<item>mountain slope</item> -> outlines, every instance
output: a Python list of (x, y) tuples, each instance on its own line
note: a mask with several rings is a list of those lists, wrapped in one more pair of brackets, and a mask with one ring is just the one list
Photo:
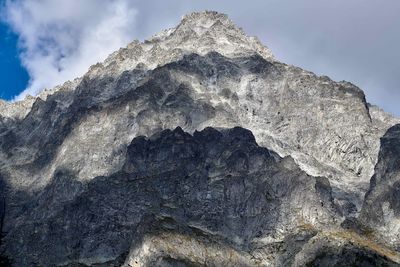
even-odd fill
[[(69, 170), (59, 170), (50, 184), (37, 196), (29, 200), (36, 204), (21, 214), (20, 219), (4, 240), (8, 245), (8, 252), (17, 266), (42, 266), (82, 264), (86, 265), (103, 264), (107, 266), (118, 266), (124, 263), (131, 266), (153, 266), (171, 261), (173, 266), (179, 262), (200, 267), (204, 261), (209, 266), (262, 266), (277, 265), (295, 261), (294, 254), (287, 254), (271, 244), (283, 242), (284, 238), (302, 240), (304, 244), (313, 237), (319, 243), (328, 241), (319, 237), (319, 232), (331, 226), (337, 216), (328, 179), (319, 177), (314, 178), (301, 171), (291, 158), (281, 158), (274, 153), (257, 145), (250, 131), (238, 128), (221, 131), (209, 128), (191, 135), (177, 128), (173, 131), (165, 130), (149, 138), (136, 137), (128, 147), (126, 161), (121, 170), (110, 176), (96, 177), (88, 183), (80, 183)], [(344, 256), (329, 256), (331, 261), (335, 258), (351, 261), (353, 257), (367, 260), (370, 255), (376, 255), (369, 259), (373, 263), (390, 261), (373, 251), (366, 252), (342, 242), (335, 245), (349, 251), (360, 250), (359, 255), (347, 252)], [(308, 261), (309, 255), (297, 257), (296, 261)], [(261, 251), (269, 250), (269, 258), (264, 258)], [(288, 249), (300, 244), (287, 242)], [(321, 261), (318, 251), (313, 261)]]
[(110, 176), (93, 178), (88, 184), (80, 183), (69, 170), (59, 170), (38, 197), (30, 200), (37, 204), (22, 214), (18, 222), (4, 240), (9, 245), (9, 251), (19, 265), (49, 265), (66, 263), (71, 264), (75, 260), (88, 265), (118, 259), (128, 251), (132, 241), (140, 238), (139, 234), (170, 234), (187, 228), (211, 236), (220, 243), (239, 248), (244, 251), (264, 243), (263, 236), (274, 236), (279, 240), (288, 231), (304, 224), (325, 225), (334, 220), (335, 210), (333, 206), (329, 183), (326, 178), (314, 178), (303, 173), (290, 158), (281, 159), (276, 154), (258, 146), (251, 132), (238, 128), (220, 132), (211, 128), (189, 135), (178, 128), (173, 131), (166, 130), (150, 138), (136, 137), (128, 147), (126, 161), (122, 169)]
[[(301, 208), (279, 215), (286, 219), (278, 224), (270, 224), (271, 232), (264, 232), (264, 226), (249, 227), (240, 235), (242, 239), (246, 231), (261, 231), (263, 238), (275, 243), (289, 244), (284, 239), (301, 224), (311, 225), (319, 234), (325, 226), (327, 218), (333, 222), (328, 228), (337, 231), (345, 217), (358, 214), (378, 157), (379, 139), (398, 120), (367, 104), (363, 91), (348, 82), (335, 82), (324, 76), (320, 77), (310, 72), (277, 61), (269, 50), (255, 38), (247, 36), (224, 15), (214, 12), (200, 12), (185, 16), (177, 27), (165, 31), (142, 43), (136, 41), (114, 53), (104, 62), (95, 65), (82, 77), (22, 102), (14, 103), (0, 103), (0, 178), (5, 184), (2, 189), (5, 200), (5, 218), (3, 228), (6, 254), (13, 258), (22, 253), (26, 259), (35, 262), (72, 262), (83, 259), (104, 262), (107, 258), (97, 258), (102, 254), (122, 257), (127, 245), (122, 249), (98, 248), (98, 240), (87, 248), (75, 243), (68, 247), (59, 246), (52, 257), (42, 259), (52, 247), (57, 231), (70, 227), (58, 221), (82, 208), (81, 197), (92, 197), (95, 202), (90, 207), (95, 215), (120, 189), (113, 182), (125, 179), (129, 161), (130, 142), (137, 136), (151, 136), (165, 129), (174, 129), (179, 126), (189, 134), (207, 127), (232, 128), (239, 126), (250, 129), (259, 145), (274, 151), (288, 163), (296, 174), (286, 173), (285, 168), (277, 167), (276, 171), (283, 183), (292, 182)], [(227, 251), (237, 251), (245, 261), (243, 244), (232, 238), (233, 230), (225, 234), (218, 232), (217, 248), (222, 244)], [(148, 186), (156, 187), (163, 169), (179, 164), (178, 159), (171, 157), (175, 160), (155, 171)], [(157, 237), (150, 244), (176, 241), (175, 236)], [(97, 222), (82, 210), (89, 229)], [(23, 236), (31, 231), (41, 233), (43, 243), (38, 244), (35, 235)], [(279, 202), (297, 202), (284, 194), (279, 196)], [(256, 186), (259, 180), (246, 176), (241, 179)], [(98, 195), (97, 186), (111, 189), (103, 192), (104, 200)], [(105, 240), (114, 240), (109, 235), (119, 236), (118, 231), (109, 231)], [(260, 220), (275, 220), (273, 215), (264, 214)], [(185, 230), (178, 233), (186, 236), (187, 217), (182, 226)], [(271, 233), (282, 230), (280, 238), (276, 239)], [(65, 238), (73, 237), (76, 228), (72, 228)], [(274, 176), (268, 171), (265, 175), (275, 183)], [(142, 170), (146, 177), (151, 170), (151, 166)], [(315, 191), (317, 186), (322, 186), (322, 195)], [(19, 238), (23, 239), (24, 249), (20, 250)], [(151, 164), (150, 159), (141, 159), (143, 164)], [(195, 244), (205, 244), (200, 239), (194, 239)], [(299, 212), (304, 213), (306, 218), (299, 219)], [(255, 214), (244, 214), (245, 218), (252, 218)], [(140, 230), (134, 229), (126, 233), (130, 235)], [(303, 202), (304, 192), (310, 195)], [(248, 243), (255, 236), (246, 236)], [(124, 213), (136, 212), (127, 208)], [(123, 205), (122, 199), (114, 205)], [(279, 249), (270, 254), (279, 255)], [(310, 188), (305, 188), (303, 183), (309, 184)], [(200, 213), (209, 213), (205, 208)], [(273, 203), (265, 203), (266, 208)], [(321, 222), (319, 214), (324, 214)], [(177, 176), (170, 179), (183, 179)], [(149, 201), (150, 206), (157, 204)]]

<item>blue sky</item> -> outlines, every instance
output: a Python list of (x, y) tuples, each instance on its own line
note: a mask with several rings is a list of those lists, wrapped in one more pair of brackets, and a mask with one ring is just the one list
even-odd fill
[(0, 12), (1, 19), (7, 23), (0, 24), (0, 98), (9, 100), (18, 95), (17, 100), (21, 99), (28, 94), (35, 95), (45, 88), (51, 88), (64, 82), (82, 76), (91, 65), (101, 62), (111, 53), (135, 39), (143, 40), (164, 29), (176, 26), (183, 15), (194, 11), (213, 10), (225, 13), (239, 26), (243, 28), (249, 35), (258, 36), (261, 41), (270, 48), (278, 60), (312, 71), (319, 75), (326, 75), (335, 80), (344, 80), (352, 82), (364, 90), (367, 100), (400, 117), (400, 0), (334, 0), (254, 0), (250, 1), (214, 0), (83, 0), (0, 0), (3, 7)]
[(23, 91), (27, 86), (29, 78), (28, 74), (24, 67), (21, 66), (19, 59), (19, 55), (17, 45), (17, 36), (10, 31), (9, 27), (3, 23), (0, 22), (0, 98), (10, 100), (17, 95)]

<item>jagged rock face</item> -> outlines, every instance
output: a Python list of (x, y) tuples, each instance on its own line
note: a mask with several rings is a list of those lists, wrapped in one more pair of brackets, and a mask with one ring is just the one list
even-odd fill
[(399, 124), (390, 128), (381, 140), (381, 146), (378, 163), (375, 168), (375, 173), (371, 180), (370, 187), (366, 195), (362, 211), (360, 215), (361, 221), (372, 228), (376, 230), (378, 234), (384, 237), (386, 241), (392, 243), (400, 250), (400, 125)]
[[(362, 93), (351, 86), (332, 83), (335, 88), (326, 91), (320, 90), (310, 95), (307, 88), (302, 95), (299, 88), (290, 88), (289, 83), (294, 87), (301, 79), (311, 79), (315, 86), (324, 86), (319, 78), (279, 63), (271, 63), (258, 56), (230, 59), (214, 53), (205, 56), (191, 55), (151, 71), (133, 70), (118, 77), (89, 78), (85, 77), (75, 91), (60, 91), (48, 97), (46, 101), (37, 100), (29, 114), (4, 135), (3, 141), (7, 146), (11, 143), (8, 138), (18, 136), (13, 148), (3, 151), (8, 167), (13, 164), (24, 165), (36, 158), (33, 163), (39, 171), (36, 175), (43, 181), (29, 180), (20, 173), (10, 182), (30, 186), (35, 181), (35, 186), (45, 185), (58, 165), (79, 171), (79, 179), (89, 179), (94, 176), (111, 174), (123, 161), (123, 153), (129, 140), (139, 134), (151, 134), (160, 129), (181, 126), (190, 131), (216, 125), (227, 127), (242, 125), (252, 130), (261, 144), (273, 148), (282, 155), (291, 155), (311, 174), (328, 176), (338, 189), (363, 194), (362, 187), (366, 182), (365, 177), (374, 160), (371, 148), (377, 145), (374, 141), (380, 130), (366, 127), (372, 125)], [(30, 167), (25, 172), (32, 174)], [(318, 105), (312, 102), (318, 100)]]
[[(34, 180), (36, 186), (44, 186), (53, 174), (55, 166), (63, 165), (78, 171), (80, 179), (90, 179), (95, 176), (111, 174), (123, 161), (124, 150), (130, 139), (139, 134), (151, 134), (160, 129), (181, 126), (186, 130), (191, 131), (209, 126), (233, 127), (239, 125), (252, 130), (259, 143), (276, 151), (282, 156), (291, 155), (309, 174), (329, 177), (333, 185), (337, 201), (347, 205), (349, 201), (358, 206), (366, 189), (377, 157), (380, 137), (393, 121), (383, 121), (371, 118), (362, 90), (346, 82), (336, 83), (325, 77), (319, 77), (309, 72), (275, 61), (270, 51), (264, 47), (254, 38), (248, 37), (224, 15), (212, 12), (187, 15), (176, 28), (168, 30), (143, 43), (135, 42), (111, 55), (105, 62), (94, 65), (83, 78), (58, 88), (53, 95), (44, 94), (42, 102), (39, 98), (26, 117), (15, 123), (15, 129), (7, 132), (6, 137), (18, 136), (19, 142), (12, 150), (4, 152), (7, 156), (5, 163), (9, 166), (14, 164), (25, 165), (45, 151), (43, 147), (54, 146), (55, 162), (40, 167), (41, 171), (33, 176), (41, 180), (20, 178), (28, 174), (32, 177), (32, 171), (23, 172), (12, 169), (9, 173), (19, 173), (9, 181), (16, 184), (31, 187)], [(55, 135), (55, 131), (64, 131), (57, 144), (42, 135)], [(146, 93), (138, 89), (145, 85), (154, 94), (150, 103), (146, 102)], [(183, 100), (193, 103), (182, 108)], [(92, 143), (104, 144), (105, 148)], [(174, 95), (179, 97), (171, 102)]]
[[(214, 12), (202, 12), (185, 16), (180, 24), (142, 43), (136, 41), (114, 53), (105, 62), (96, 64), (82, 77), (22, 102), (0, 104), (0, 177), (4, 184), (0, 189), (5, 198), (4, 242), (3, 247), (10, 257), (18, 258), (21, 264), (73, 263), (79, 261), (87, 264), (127, 262), (135, 267), (135, 258), (142, 265), (199, 265), (209, 247), (213, 248), (208, 265), (231, 265), (225, 254), (231, 255), (244, 266), (254, 265), (254, 254), (264, 264), (282, 266), (311, 264), (313, 258), (293, 258), (324, 226), (336, 231), (345, 216), (357, 214), (368, 186), (378, 154), (380, 137), (399, 120), (366, 103), (364, 94), (358, 87), (346, 82), (336, 82), (275, 60), (270, 51), (255, 38), (247, 36), (224, 15)], [(149, 136), (178, 126), (191, 134), (208, 126), (227, 128), (241, 126), (252, 131), (258, 144), (271, 150), (260, 149), (246, 131), (238, 131), (244, 136), (232, 148), (242, 149), (248, 161), (230, 163), (228, 155), (217, 156), (210, 154), (214, 149), (233, 152), (227, 143), (234, 134), (209, 130), (191, 135), (181, 133), (162, 132), (169, 138), (159, 137), (133, 139), (141, 135)], [(189, 153), (184, 160), (174, 153), (180, 146), (203, 156), (198, 159)], [(295, 231), (302, 222), (318, 229), (299, 234)], [(361, 249), (357, 255), (372, 255), (366, 249), (357, 247), (353, 249), (346, 248), (344, 254)], [(173, 218), (173, 229), (168, 232), (165, 220)], [(233, 197), (226, 202), (227, 195), (220, 195), (221, 186)], [(152, 141), (161, 146), (149, 154)], [(207, 198), (209, 192), (219, 202), (210, 203)], [(188, 189), (178, 183), (186, 180), (192, 184)], [(179, 242), (185, 244), (186, 250), (174, 249)], [(194, 195), (173, 197), (187, 190)], [(341, 247), (347, 247), (346, 237), (341, 236)], [(210, 140), (203, 140), (201, 136), (215, 133)], [(174, 206), (188, 214), (175, 214)], [(299, 243), (294, 241), (304, 235), (308, 237)], [(313, 255), (319, 255), (318, 241)], [(210, 225), (216, 218), (221, 225)], [(293, 252), (282, 254), (282, 247)], [(105, 245), (94, 242), (99, 237)], [(171, 207), (161, 207), (159, 203), (166, 203)], [(109, 214), (101, 221), (100, 214)], [(265, 243), (275, 244), (264, 249)], [(248, 194), (259, 197), (247, 199)], [(265, 162), (259, 166), (252, 166), (258, 162)], [(61, 237), (63, 242), (56, 242)]]
[[(191, 252), (196, 246), (189, 248), (187, 252), (179, 250), (169, 241), (195, 243), (200, 247), (205, 245), (196, 239), (196, 231), (206, 237), (210, 235), (215, 245), (210, 245), (207, 257), (198, 255), (199, 259), (210, 261), (212, 266), (231, 265), (241, 260), (249, 266), (255, 265), (249, 253), (256, 248), (266, 245), (274, 238), (278, 240), (297, 227), (307, 224), (323, 227), (335, 221), (336, 210), (333, 204), (329, 182), (326, 178), (314, 178), (301, 171), (291, 158), (280, 158), (277, 154), (257, 145), (251, 132), (240, 128), (221, 131), (209, 128), (191, 135), (178, 128), (174, 131), (166, 130), (150, 138), (136, 137), (128, 147), (126, 161), (121, 170), (110, 176), (93, 178), (88, 184), (79, 183), (69, 170), (59, 170), (50, 184), (36, 197), (30, 197), (31, 208), (22, 212), (18, 221), (5, 239), (9, 254), (18, 266), (49, 266), (55, 264), (66, 264), (81, 263), (89, 265), (96, 263), (109, 263), (121, 260), (131, 250), (129, 261), (136, 262), (141, 266), (153, 266), (150, 262), (161, 257), (196, 262), (196, 257), (191, 256)], [(229, 259), (229, 253), (218, 256), (218, 247), (236, 254), (238, 258)], [(149, 250), (143, 247), (146, 242), (159, 242), (162, 244)]]
[[(137, 137), (132, 141), (127, 150), (126, 160), (120, 171), (110, 176), (96, 177), (88, 183), (79, 182), (69, 170), (58, 170), (52, 182), (38, 195), (29, 197), (30, 207), (25, 207), (13, 228), (3, 240), (7, 245), (6, 254), (15, 266), (50, 266), (54, 265), (73, 266), (79, 265), (120, 266), (303, 266), (318, 266), (328, 263), (344, 266), (365, 266), (366, 262), (374, 266), (388, 266), (396, 264), (374, 251), (350, 244), (346, 241), (320, 236), (319, 232), (330, 226), (337, 216), (328, 179), (309, 176), (298, 167), (291, 158), (280, 158), (277, 154), (257, 145), (251, 132), (241, 128), (219, 131), (209, 128), (191, 135), (178, 128), (173, 131), (163, 131), (149, 138)], [(280, 242), (285, 248), (274, 245)]]

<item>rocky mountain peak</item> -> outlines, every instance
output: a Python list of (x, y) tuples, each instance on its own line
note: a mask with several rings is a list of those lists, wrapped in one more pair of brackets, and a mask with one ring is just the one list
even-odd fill
[(248, 38), (243, 30), (235, 25), (233, 21), (225, 14), (220, 13), (213, 11), (206, 11), (202, 12), (195, 12), (184, 16), (179, 24), (175, 29), (174, 33), (185, 31), (191, 32), (197, 37), (205, 36), (210, 37), (214, 36), (215, 34), (219, 34), (223, 37), (231, 37), (230, 41), (234, 41), (235, 38), (239, 39), (243, 39)]
[(155, 35), (151, 38), (143, 42), (135, 41), (127, 46), (114, 53), (102, 64), (95, 66), (94, 70), (102, 69), (102, 66), (106, 66), (107, 72), (113, 71), (119, 73), (135, 66), (140, 66), (149, 69), (175, 61), (186, 55), (194, 53), (201, 55), (205, 55), (211, 52), (217, 52), (224, 56), (231, 57), (246, 56), (254, 54), (258, 54), (268, 61), (274, 61), (273, 53), (266, 47), (255, 37), (249, 37), (229, 19), (227, 15), (216, 12), (206, 11), (192, 13), (183, 17), (177, 27), (165, 30)]
[[(0, 102), (0, 204), (0, 217), (5, 218), (1, 226), (0, 251), (22, 266), (80, 265), (109, 266), (162, 266), (198, 266), (206, 262), (213, 266), (250, 266), (332, 266), (326, 262), (344, 266), (363, 260), (386, 266), (388, 254), (391, 261), (400, 262), (399, 254), (374, 243), (369, 237), (347, 232), (340, 224), (348, 217), (358, 217), (367, 190), (369, 202), (363, 206), (361, 223), (377, 198), (377, 210), (397, 209), (386, 217), (391, 223), (378, 223), (396, 230), (398, 206), (385, 203), (387, 196), (395, 196), (399, 190), (392, 190), (391, 184), (398, 179), (398, 169), (386, 167), (394, 152), (390, 150), (381, 152), (374, 181), (383, 181), (387, 186), (379, 187), (369, 183), (378, 159), (381, 136), (399, 120), (367, 104), (362, 90), (349, 82), (336, 82), (326, 77), (275, 60), (271, 52), (254, 37), (249, 37), (224, 14), (206, 11), (186, 15), (177, 27), (166, 30), (143, 42), (135, 41), (113, 53), (103, 62), (93, 65), (84, 76), (21, 102), (9, 103)], [(391, 243), (395, 245), (398, 238), (395, 234)], [(384, 144), (391, 140), (382, 138)], [(227, 258), (228, 253), (236, 258)]]
[[(275, 60), (272, 52), (255, 37), (247, 36), (244, 31), (233, 23), (226, 14), (213, 11), (205, 11), (201, 12), (194, 12), (184, 16), (179, 24), (174, 28), (168, 29), (156, 34), (151, 38), (142, 42), (135, 40), (126, 46), (111, 54), (105, 61), (92, 65), (84, 76), (89, 77), (112, 76), (119, 76), (122, 72), (136, 68), (140, 68), (146, 70), (151, 70), (157, 67), (177, 60), (186, 55), (194, 53), (201, 55), (205, 55), (211, 52), (217, 52), (224, 56), (231, 57), (245, 56), (254, 54), (258, 54), (267, 60)], [(48, 95), (60, 90), (73, 90), (78, 86), (81, 79), (78, 78), (73, 81), (69, 81), (50, 90), (45, 90), (39, 95), (35, 97), (29, 96), (18, 104), (13, 106), (13, 112), (6, 110), (6, 105), (0, 103), (0, 115), (7, 117), (23, 117), (29, 112), (36, 97), (46, 99)]]
[[(194, 12), (183, 16), (179, 26), (185, 25), (189, 26), (193, 29), (207, 29), (211, 28), (214, 24), (221, 24), (228, 28), (233, 28), (235, 27), (234, 23), (230, 20), (226, 14), (221, 13), (214, 11), (204, 11), (202, 12)], [(200, 31), (195, 31), (199, 34), (203, 33)]]

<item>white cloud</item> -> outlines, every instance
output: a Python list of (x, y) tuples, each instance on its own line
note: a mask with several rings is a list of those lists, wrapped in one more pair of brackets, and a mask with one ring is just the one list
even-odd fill
[(49, 88), (84, 74), (90, 65), (102, 60), (110, 53), (134, 39), (144, 39), (163, 29), (175, 26), (183, 14), (196, 10), (216, 10), (226, 13), (249, 34), (258, 36), (273, 52), (278, 59), (331, 77), (338, 80), (348, 80), (358, 85), (365, 90), (368, 100), (400, 116), (399, 97), (400, 71), (400, 36), (397, 31), (400, 27), (399, 0), (386, 0), (385, 4), (374, 0), (341, 0), (331, 1), (309, 0), (254, 0), (249, 4), (243, 1), (221, 0), (204, 0), (198, 1), (176, 0), (7, 0), (6, 14), (1, 14), (21, 37), (21, 45), (25, 52), (20, 56), (32, 79), (28, 89), (21, 94), (18, 100), (28, 93), (35, 94), (45, 87)]
[(8, 0), (5, 5), (4, 16), (7, 22), (20, 38), (21, 56), (21, 62), (28, 71), (31, 79), (27, 89), (17, 96), (16, 100), (21, 99), (28, 94), (35, 95), (46, 88), (51, 88), (66, 81), (83, 75), (91, 65), (104, 60), (109, 54), (130, 42), (134, 38), (135, 28), (136, 9), (131, 5), (129, 0), (86, 0), (82, 1), (60, 0)]

